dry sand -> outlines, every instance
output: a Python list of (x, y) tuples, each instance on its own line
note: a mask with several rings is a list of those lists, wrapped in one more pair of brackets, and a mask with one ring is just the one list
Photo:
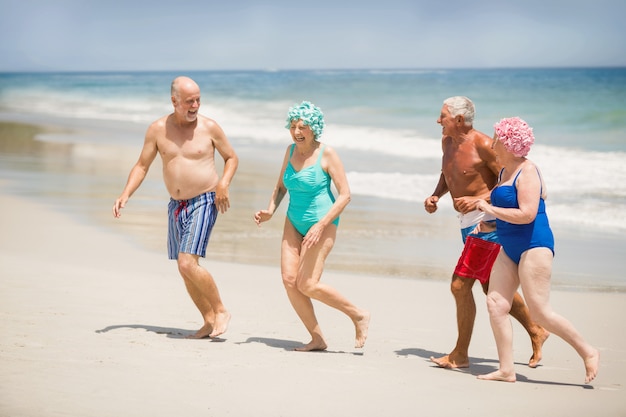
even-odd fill
[(574, 323), (584, 336), (602, 352), (599, 376), (591, 385), (584, 385), (584, 366), (572, 348), (554, 335), (545, 344), (542, 365), (535, 370), (525, 366), (531, 352), (528, 338), (519, 324), (514, 323), (517, 384), (478, 381), (475, 375), (495, 369), (497, 357), (483, 298), (475, 285), (478, 313), (470, 352), (471, 368), (459, 372), (435, 368), (427, 358), (450, 351), (456, 338), (453, 301), (446, 282), (328, 272), (323, 277), (357, 304), (373, 312), (369, 337), (365, 349), (353, 349), (353, 327), (344, 315), (323, 305), (315, 305), (329, 345), (328, 353), (294, 353), (293, 348), (307, 341), (307, 333), (291, 308), (281, 284), (279, 268), (202, 260), (203, 265), (214, 274), (226, 305), (234, 315), (227, 333), (219, 340), (188, 340), (183, 337), (200, 328), (200, 317), (186, 293), (174, 263), (166, 259), (166, 254), (145, 250), (120, 233), (108, 232), (33, 201), (1, 192), (0, 201), (0, 416), (14, 417), (91, 416), (419, 416), (626, 416), (626, 337), (624, 333), (626, 293), (552, 291), (552, 306)]

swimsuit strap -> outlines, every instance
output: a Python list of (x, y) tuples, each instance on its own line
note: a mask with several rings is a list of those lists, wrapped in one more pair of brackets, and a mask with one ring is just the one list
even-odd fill
[[(322, 144), (320, 148), (320, 152), (316, 161), (316, 165), (317, 164), (320, 162), (322, 154), (326, 145), (324, 144)], [(291, 163), (290, 160), (293, 154), (293, 152), (295, 148), (295, 143), (291, 145), (289, 159), (289, 163)]]
[(501, 168), (500, 172), (498, 176), (498, 185), (501, 181), (501, 179), (504, 172), (505, 168)]
[(323, 143), (320, 147), (319, 154), (316, 163), (320, 163), (321, 159), (322, 156), (324, 151), (325, 146)]
[(515, 176), (513, 180), (512, 184), (516, 189), (516, 183), (517, 179), (521, 173), (521, 169), (520, 169)]
[(544, 198), (542, 197), (543, 193), (543, 183), (541, 175), (539, 170), (537, 166), (535, 166), (536, 170), (540, 180), (540, 198)]
[[(543, 190), (543, 183), (541, 175), (539, 170), (537, 166), (535, 165), (536, 170), (539, 178), (540, 180), (540, 198), (542, 198)], [(521, 172), (521, 169), (520, 169), (514, 179), (512, 184), (515, 189), (517, 189), (516, 187), (516, 183), (517, 179)], [(502, 175), (503, 168), (500, 175)]]

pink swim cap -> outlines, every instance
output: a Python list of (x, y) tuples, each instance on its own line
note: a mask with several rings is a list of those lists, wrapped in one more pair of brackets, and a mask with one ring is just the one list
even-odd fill
[(523, 120), (518, 117), (514, 117), (510, 118), (504, 118), (494, 125), (495, 132), (499, 141), (504, 145), (505, 149), (517, 157), (523, 157), (527, 156), (534, 141), (533, 129)]

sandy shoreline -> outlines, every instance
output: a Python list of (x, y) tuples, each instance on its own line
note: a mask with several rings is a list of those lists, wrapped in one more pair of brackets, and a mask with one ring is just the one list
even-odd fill
[(433, 367), (427, 358), (451, 349), (455, 335), (453, 303), (446, 282), (330, 272), (323, 277), (374, 315), (365, 350), (352, 349), (354, 336), (351, 324), (342, 314), (318, 304), (318, 315), (329, 342), (328, 353), (298, 353), (291, 350), (307, 337), (283, 291), (278, 268), (203, 260), (215, 276), (233, 320), (222, 341), (182, 339), (201, 324), (172, 263), (163, 254), (143, 249), (121, 234), (75, 220), (71, 215), (1, 190), (0, 204), (2, 208), (0, 247), (0, 414), (14, 417), (49, 416), (226, 416), (309, 416), (330, 415), (397, 416), (434, 415), (530, 416), (550, 414), (616, 416), (626, 413), (624, 397), (626, 339), (620, 328), (626, 308), (626, 293), (552, 292), (553, 307), (573, 321), (586, 338), (601, 350), (602, 359), (598, 380), (591, 386), (583, 386), (584, 366), (573, 350), (555, 336), (546, 341), (542, 366), (533, 370), (524, 365), (530, 355), (530, 344), (520, 325), (514, 324), (517, 384), (496, 383), (476, 380), (475, 375), (493, 369), (497, 354), (481, 294), (476, 294), (478, 311), (471, 351), (471, 368), (465, 371), (447, 371)]

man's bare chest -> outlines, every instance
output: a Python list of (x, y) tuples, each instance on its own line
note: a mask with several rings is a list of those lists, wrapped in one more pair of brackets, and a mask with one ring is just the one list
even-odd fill
[(187, 159), (201, 159), (213, 156), (214, 152), (213, 142), (210, 136), (196, 135), (184, 138), (178, 137), (169, 137), (165, 135), (157, 140), (157, 145), (162, 157), (166, 160), (179, 157)]

